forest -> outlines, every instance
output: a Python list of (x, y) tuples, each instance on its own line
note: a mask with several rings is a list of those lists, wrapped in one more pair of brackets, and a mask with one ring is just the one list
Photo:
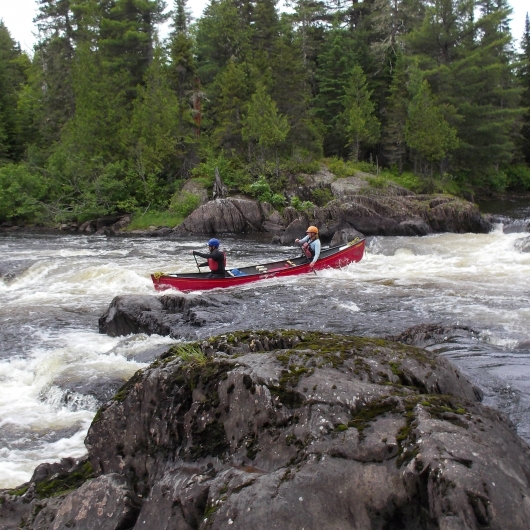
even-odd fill
[[(292, 0), (287, 11), (280, 10), (276, 0), (210, 0), (201, 17), (193, 20), (186, 0), (175, 0), (171, 7), (162, 0), (38, 0), (39, 10), (34, 23), (39, 37), (32, 56), (23, 52), (0, 21), (0, 223), (51, 224), (125, 212), (174, 225), (199, 205), (199, 196), (181, 190), (190, 179), (211, 187), (216, 169), (230, 191), (249, 194), (280, 208), (290, 205), (301, 209), (305, 204), (285, 194), (286, 186), (303, 173), (314, 173), (324, 166), (340, 177), (360, 170), (374, 174), (374, 182), (396, 181), (418, 192), (446, 192), (462, 195), (530, 191), (530, 23), (527, 15), (520, 47), (516, 47), (509, 26), (511, 10), (506, 0)], [(322, 205), (330, 198), (324, 188), (314, 195), (314, 204)], [(159, 37), (160, 24), (170, 23), (168, 37)]]

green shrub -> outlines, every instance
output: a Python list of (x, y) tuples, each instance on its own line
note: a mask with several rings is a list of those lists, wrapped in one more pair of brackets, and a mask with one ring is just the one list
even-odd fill
[(10, 164), (0, 167), (0, 220), (21, 220), (33, 222), (39, 220), (45, 213), (42, 201), (46, 194), (48, 187), (46, 180), (39, 174), (32, 173), (26, 165), (22, 163), (20, 164)]
[(530, 166), (520, 164), (518, 165), (508, 167), (506, 171), (507, 179), (507, 186), (511, 189), (530, 190)]
[(170, 205), (169, 210), (177, 214), (183, 218), (185, 218), (193, 212), (200, 204), (200, 197), (197, 195), (186, 191), (182, 192), (178, 191), (173, 196)]
[(336, 177), (341, 178), (345, 177), (352, 176), (357, 172), (356, 168), (350, 163), (345, 163), (342, 159), (334, 158), (328, 158), (323, 161), (328, 168)]
[(315, 208), (315, 204), (310, 201), (301, 201), (299, 197), (295, 196), (293, 196), (290, 201), (290, 205), (298, 211), (303, 212), (310, 214), (314, 209)]
[(334, 198), (332, 193), (330, 189), (326, 188), (320, 188), (313, 190), (312, 195), (313, 200), (317, 206), (324, 206)]
[(274, 194), (273, 194), (270, 201), (272, 205), (276, 208), (280, 208), (284, 206), (286, 202), (286, 200), (285, 196), (281, 194), (276, 193)]
[(264, 176), (260, 176), (258, 180), (248, 186), (248, 192), (262, 202), (272, 202), (272, 196), (273, 196), (271, 188)]

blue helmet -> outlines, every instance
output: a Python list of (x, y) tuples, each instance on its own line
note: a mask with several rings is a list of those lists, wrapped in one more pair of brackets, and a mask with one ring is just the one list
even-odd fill
[(218, 248), (220, 244), (218, 239), (213, 238), (209, 240), (207, 244), (211, 247)]

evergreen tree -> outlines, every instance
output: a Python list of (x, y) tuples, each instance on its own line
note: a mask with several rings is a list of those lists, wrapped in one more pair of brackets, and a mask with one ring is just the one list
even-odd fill
[(161, 204), (165, 206), (164, 201), (168, 199), (167, 188), (176, 178), (193, 141), (189, 133), (191, 129), (190, 123), (182, 123), (183, 117), (191, 121), (191, 116), (180, 112), (178, 97), (170, 87), (169, 80), (164, 67), (161, 47), (156, 47), (154, 58), (147, 72), (145, 85), (139, 88), (138, 97), (135, 101), (130, 126), (124, 129), (123, 134), (126, 139), (133, 164), (132, 168), (142, 186), (135, 186), (137, 199), (140, 204)]
[(264, 167), (266, 152), (271, 149), (275, 150), (277, 170), (278, 170), (277, 148), (285, 139), (289, 131), (289, 125), (286, 118), (278, 113), (277, 107), (275, 103), (267, 93), (264, 85), (260, 83), (252, 97), (248, 107), (248, 112), (243, 121), (242, 135), (243, 139), (249, 142), (249, 153), (251, 150), (251, 145), (253, 142), (258, 144), (260, 148), (260, 156), (262, 167)]
[(175, 0), (174, 7), (173, 21), (172, 22), (173, 30), (169, 38), (170, 78), (175, 91), (176, 90), (182, 109), (184, 100), (190, 96), (195, 84), (195, 79), (197, 75), (195, 61), (193, 51), (193, 41), (188, 30), (188, 25), (190, 16), (186, 8), (187, 0)]
[(329, 32), (318, 59), (318, 69), (316, 75), (318, 93), (314, 102), (316, 114), (321, 120), (325, 128), (324, 147), (324, 153), (328, 156), (347, 156), (347, 151), (345, 147), (347, 143), (347, 133), (344, 127), (344, 122), (339, 119), (344, 110), (344, 95), (349, 82), (351, 72), (356, 63), (354, 53), (352, 37), (350, 33), (335, 26)]
[(434, 166), (439, 166), (441, 174), (443, 170), (443, 162), (452, 151), (457, 147), (458, 143), (456, 132), (445, 119), (441, 107), (436, 104), (427, 81), (423, 81), (418, 92), (411, 101), (408, 112), (405, 134), (408, 147), (412, 150), (415, 156), (415, 172), (425, 175), (432, 175)]
[(314, 114), (311, 104), (312, 95), (311, 90), (311, 74), (304, 65), (303, 53), (300, 47), (301, 41), (297, 39), (286, 19), (284, 19), (279, 37), (276, 41), (271, 60), (272, 81), (271, 86), (271, 96), (277, 103), (279, 112), (287, 118), (290, 126), (289, 133), (282, 147), (282, 151), (286, 154), (298, 156), (320, 157), (322, 153), (322, 138), (320, 121)]
[(374, 145), (379, 137), (379, 131), (380, 125), (374, 114), (375, 109), (373, 103), (369, 100), (372, 92), (367, 88), (366, 78), (360, 66), (357, 66), (352, 69), (349, 85), (346, 90), (344, 101), (344, 110), (342, 116), (345, 122), (345, 127), (348, 134), (348, 143), (351, 148), (352, 158), (356, 163), (359, 159), (361, 144), (370, 145)]
[(22, 157), (26, 141), (21, 135), (19, 114), (17, 111), (19, 94), (26, 82), (26, 74), (29, 64), (29, 60), (26, 55), (21, 52), (19, 47), (11, 37), (8, 29), (0, 19), (0, 163), (4, 160), (17, 161)]
[(513, 133), (522, 110), (518, 107), (518, 90), (515, 84), (508, 53), (511, 36), (496, 32), (495, 27), (503, 29), (508, 10), (501, 9), (475, 20), (475, 2), (471, 0), (433, 0), (427, 10), (422, 26), (412, 33), (407, 39), (412, 51), (418, 56), (420, 66), (426, 73), (433, 91), (441, 103), (452, 109), (451, 123), (456, 127), (460, 141), (458, 150), (454, 153), (453, 166), (457, 171), (469, 174), (471, 181), (477, 181), (484, 175), (493, 174), (512, 159), (514, 147)]
[(215, 122), (213, 130), (213, 138), (216, 146), (220, 147), (227, 153), (243, 155), (244, 151), (244, 146), (242, 142), (242, 122), (253, 88), (251, 69), (247, 63), (241, 64), (232, 59), (224, 70), (217, 76), (215, 81), (217, 96), (215, 103), (215, 112), (212, 111), (212, 118)]
[(147, 69), (153, 58), (154, 45), (156, 34), (156, 25), (165, 21), (169, 15), (163, 14), (167, 4), (162, 0), (112, 0), (103, 4), (99, 25), (98, 44), (99, 52), (113, 73), (121, 72), (120, 76), (127, 73), (130, 79), (127, 94), (129, 100), (135, 99), (136, 87), (142, 84)]
[(244, 63), (250, 55), (250, 30), (249, 19), (251, 7), (248, 2), (239, 2), (235, 0), (211, 0), (205, 10), (202, 18), (198, 21), (196, 32), (198, 74), (205, 85), (212, 83), (216, 75), (227, 65), (229, 60), (236, 60)]
[(383, 129), (382, 142), (383, 150), (386, 160), (390, 166), (396, 166), (399, 172), (402, 173), (406, 154), (405, 126), (406, 122), (409, 102), (408, 96), (405, 64), (406, 64), (405, 58), (398, 48), (397, 58), (390, 87), (390, 93), (386, 101), (386, 109), (385, 124)]
[(521, 98), (521, 106), (526, 109), (522, 119), (521, 137), (520, 144), (522, 153), (526, 161), (530, 166), (530, 20), (527, 12), (525, 20), (525, 27), (521, 42), (521, 46), (522, 52), (520, 56), (520, 67), (518, 75), (523, 90)]
[(73, 89), (72, 72), (75, 54), (77, 21), (72, 10), (72, 0), (39, 0), (39, 10), (35, 20), (39, 33), (39, 39), (35, 50), (34, 63), (39, 73), (39, 78), (36, 88), (40, 93), (35, 95), (41, 101), (40, 130), (42, 146), (49, 146), (58, 141), (62, 130), (66, 123), (73, 117), (75, 105)]

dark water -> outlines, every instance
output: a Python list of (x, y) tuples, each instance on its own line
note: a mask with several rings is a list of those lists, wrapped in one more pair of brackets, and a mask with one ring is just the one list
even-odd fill
[[(37, 463), (85, 453), (83, 439), (99, 403), (89, 391), (99, 384), (116, 384), (129, 378), (143, 364), (134, 360), (154, 348), (163, 349), (176, 341), (162, 337), (140, 335), (113, 339), (97, 332), (98, 319), (116, 294), (155, 294), (148, 274), (155, 271), (182, 272), (196, 269), (189, 249), (204, 247), (204, 240), (165, 240), (135, 237), (121, 238), (45, 235), (0, 235), (0, 275), (18, 267), (18, 277), (0, 283), (0, 487), (13, 486), (26, 481)], [(269, 280), (242, 288), (223, 290), (229, 304), (228, 313), (215, 324), (197, 329), (198, 338), (236, 329), (298, 328), (381, 337), (399, 333), (414, 325), (432, 323), (473, 329), (431, 347), (455, 362), (485, 393), (485, 402), (507, 413), (523, 437), (530, 441), (530, 286), (530, 254), (521, 253), (513, 244), (525, 234), (504, 234), (500, 225), (490, 235), (442, 234), (420, 238), (377, 237), (369, 239), (366, 254), (361, 262), (342, 269), (290, 278)], [(267, 240), (227, 237), (221, 241), (229, 256), (229, 266), (239, 266), (295, 256), (297, 249), (270, 245)]]

